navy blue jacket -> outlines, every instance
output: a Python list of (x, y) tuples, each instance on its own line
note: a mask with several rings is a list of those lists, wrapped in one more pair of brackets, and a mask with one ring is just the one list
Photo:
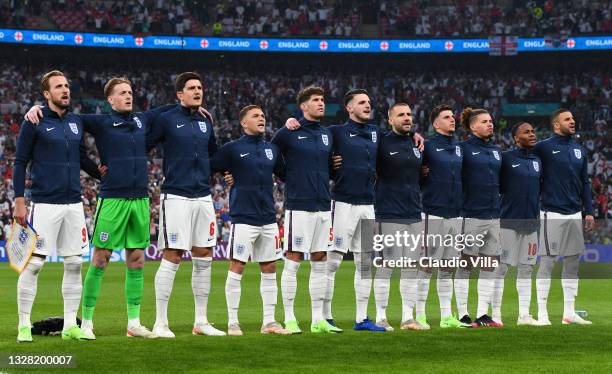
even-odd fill
[(110, 114), (80, 114), (85, 130), (93, 135), (102, 164), (108, 166), (108, 173), (102, 178), (99, 196), (103, 198), (139, 198), (148, 197), (147, 181), (148, 177), (147, 166), (147, 158), (145, 144), (145, 136), (146, 128), (151, 125), (158, 114), (176, 106), (168, 105), (144, 112), (136, 113), (122, 113), (112, 110)]
[(534, 149), (534, 153), (539, 156), (542, 162), (542, 191), (541, 206), (542, 210), (554, 212), (567, 215), (581, 212), (583, 208), (587, 215), (593, 215), (591, 185), (588, 177), (587, 164), (587, 151), (571, 137), (556, 135), (537, 143)]
[(31, 160), (32, 198), (33, 203), (62, 204), (69, 204), (81, 202), (80, 168), (96, 179), (100, 179), (100, 174), (95, 163), (87, 157), (86, 151), (83, 143), (83, 126), (79, 117), (72, 113), (66, 113), (63, 118), (47, 107), (42, 107), (43, 117), (37, 126), (25, 120), (21, 127), (17, 142), (13, 176), (13, 183), (16, 197), (24, 197), (26, 168)]
[(357, 205), (372, 205), (374, 201), (374, 185), (376, 177), (376, 163), (378, 140), (382, 134), (379, 128), (370, 124), (361, 124), (349, 119), (344, 125), (331, 126), (329, 129), (333, 136), (333, 154), (342, 156), (342, 164), (340, 168), (333, 171), (334, 186), (332, 192), (332, 198), (336, 201)]
[(262, 136), (244, 135), (238, 139), (222, 146), (212, 159), (212, 170), (223, 172), (228, 171), (233, 175), (234, 183), (230, 191), (230, 212), (231, 222), (235, 224), (246, 224), (256, 226), (271, 224), (276, 222), (276, 214), (273, 196), (273, 173), (281, 176), (283, 165), (281, 156), (277, 146), (263, 140)]
[(421, 210), (420, 181), (422, 158), (420, 151), (415, 146), (411, 135), (399, 135), (392, 131), (381, 137), (378, 147), (377, 164), (377, 176), (375, 188), (375, 211), (377, 220), (395, 220), (400, 219), (421, 220)]
[(461, 213), (463, 201), (462, 190), (462, 170), (463, 156), (460, 143), (451, 136), (447, 136), (437, 133), (434, 136), (426, 141), (423, 156), (423, 163), (428, 166), (429, 172), (422, 182), (422, 195), (423, 211), (428, 214), (446, 218), (452, 218), (459, 217)]
[(539, 214), (541, 163), (540, 159), (529, 150), (522, 148), (519, 148), (503, 153), (500, 177), (501, 209), (501, 227), (532, 232), (536, 230)]
[(163, 149), (163, 170), (165, 179), (161, 188), (162, 193), (168, 193), (190, 198), (196, 198), (210, 195), (210, 159), (217, 149), (217, 145), (212, 123), (197, 112), (193, 112), (187, 107), (177, 105), (176, 107), (161, 114), (156, 118), (153, 125), (147, 129), (146, 142), (148, 151), (160, 142)]
[(479, 138), (471, 135), (468, 140), (461, 142), (463, 153), (462, 178), (463, 184), (463, 217), (467, 218), (490, 219), (496, 219), (500, 217), (499, 175), (500, 174), (502, 154), (501, 149), (490, 141), (486, 142)]
[(311, 211), (329, 211), (331, 203), (329, 185), (330, 176), (331, 154), (333, 139), (331, 132), (316, 122), (300, 119), (301, 128), (293, 131), (283, 128), (277, 131), (272, 141), (279, 149), (284, 158), (286, 179), (285, 184), (285, 208), (290, 210)]

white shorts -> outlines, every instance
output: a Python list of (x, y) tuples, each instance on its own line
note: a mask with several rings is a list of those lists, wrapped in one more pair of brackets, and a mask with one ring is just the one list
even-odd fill
[(278, 228), (278, 224), (275, 223), (262, 226), (255, 226), (244, 224), (232, 224), (229, 240), (228, 249), (228, 259), (232, 259), (247, 263), (250, 257), (252, 262), (268, 262), (277, 260), (282, 258), (282, 253)]
[(500, 230), (501, 236), (501, 241), (502, 251), (500, 259), (502, 263), (512, 266), (517, 266), (518, 264), (527, 265), (535, 265), (537, 257), (537, 245), (538, 239), (537, 232), (525, 233), (511, 229), (503, 228)]
[[(333, 236), (333, 243), (331, 243), (330, 250), (346, 253), (350, 250), (357, 253), (362, 252), (361, 223), (361, 219), (369, 219), (373, 220), (375, 217), (374, 205), (355, 205), (337, 201), (332, 201), (332, 214)], [(369, 248), (362, 248), (367, 251), (373, 251)]]
[(321, 252), (326, 252), (332, 236), (332, 231), (331, 213), (327, 211), (312, 212), (295, 210), (285, 210), (284, 251), (290, 251), (306, 253)]
[(553, 212), (547, 212), (541, 211), (540, 214), (541, 223), (540, 228), (540, 255), (559, 256), (567, 256), (580, 255), (584, 254), (585, 250), (582, 222), (582, 214), (579, 212), (569, 215), (565, 215)]
[(30, 221), (39, 238), (34, 253), (46, 256), (51, 256), (53, 251), (56, 250), (57, 255), (65, 257), (70, 256), (80, 256), (89, 253), (89, 242), (84, 213), (83, 204), (79, 202), (71, 204), (54, 204), (32, 203), (30, 207)]
[(160, 204), (159, 232), (158, 245), (159, 251), (165, 248), (178, 249), (186, 251), (191, 251), (192, 247), (215, 247), (217, 240), (216, 216), (210, 196), (191, 199), (169, 194), (162, 194)]
[[(477, 245), (467, 246), (463, 251), (464, 254), (475, 256), (479, 255), (488, 256), (498, 256), (501, 254), (500, 235), (500, 219), (486, 219), (464, 218), (463, 223), (463, 235), (471, 235), (475, 237), (478, 235), (483, 235), (479, 238), (485, 243), (481, 246)], [(478, 239), (476, 239), (475, 243), (479, 243)]]
[[(446, 239), (449, 235), (455, 238), (461, 234), (463, 219), (460, 217), (446, 219), (438, 216), (422, 213), (424, 224), (424, 233), (426, 241), (423, 250), (422, 257), (429, 257), (436, 260), (445, 259), (451, 259), (460, 257), (461, 251), (452, 246), (443, 245), (451, 241)], [(455, 243), (455, 239), (453, 239), (452, 243)]]
[[(376, 232), (386, 236), (396, 236), (399, 232), (402, 242), (392, 246), (388, 247), (385, 246), (382, 250), (382, 260), (391, 260), (412, 259), (416, 261), (421, 257), (422, 250), (420, 238), (423, 231), (424, 223), (421, 221), (418, 222), (410, 223), (401, 223), (381, 222), (377, 223), (377, 227)], [(405, 244), (403, 240), (406, 236), (408, 240)], [(414, 240), (418, 240), (415, 244)], [(406, 232), (407, 236), (404, 235)]]

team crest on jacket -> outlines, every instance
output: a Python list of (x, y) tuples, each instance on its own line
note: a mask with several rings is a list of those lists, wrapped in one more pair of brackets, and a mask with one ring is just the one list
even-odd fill
[(458, 157), (461, 157), (461, 150), (460, 146), (456, 146), (455, 148), (455, 152)]
[(208, 132), (207, 131), (206, 122), (202, 121), (198, 121), (198, 123), (200, 130), (204, 133)]
[(134, 120), (138, 128), (142, 128), (142, 124), (139, 118), (138, 117), (134, 117)]
[(273, 160), (273, 153), (271, 149), (265, 149), (265, 153), (267, 157), (269, 160)]
[(377, 141), (377, 135), (376, 131), (372, 131), (371, 134), (373, 144), (374, 143), (378, 142)]
[(581, 154), (581, 150), (579, 149), (574, 149), (574, 153), (576, 158), (579, 159), (581, 159), (582, 155)]
[(329, 142), (327, 134), (322, 134), (322, 140), (324, 145), (327, 146), (329, 145)]
[(492, 152), (494, 157), (495, 157), (496, 160), (500, 160), (500, 156), (498, 151), (494, 150)]
[(74, 134), (78, 134), (78, 128), (76, 123), (69, 123), (69, 126), (71, 130)]
[(418, 158), (421, 158), (421, 155), (419, 150), (417, 149), (419, 148), (413, 148), (414, 155)]
[(538, 172), (539, 172), (539, 165), (537, 161), (533, 161), (533, 166), (535, 171)]

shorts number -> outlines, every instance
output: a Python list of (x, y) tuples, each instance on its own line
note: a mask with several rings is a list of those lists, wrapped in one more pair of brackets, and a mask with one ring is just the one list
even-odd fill
[(333, 228), (330, 228), (329, 236), (329, 240), (330, 242), (333, 241)]
[(86, 243), (87, 239), (87, 232), (85, 227), (83, 227), (82, 230), (82, 242), (85, 243)]
[(537, 253), (537, 244), (535, 243), (528, 243), (528, 255), (531, 256), (535, 256)]
[(215, 222), (211, 222), (209, 229), (209, 234), (210, 236), (214, 236), (215, 230)]

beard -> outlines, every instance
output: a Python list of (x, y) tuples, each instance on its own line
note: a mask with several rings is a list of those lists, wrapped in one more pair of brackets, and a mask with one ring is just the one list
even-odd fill
[(411, 126), (407, 129), (404, 128), (406, 127), (402, 125), (395, 128), (395, 131), (399, 134), (404, 135), (408, 135), (412, 126)]
[(69, 108), (70, 104), (70, 99), (68, 99), (68, 104), (64, 104), (61, 99), (51, 99), (51, 102), (56, 106), (64, 110)]

